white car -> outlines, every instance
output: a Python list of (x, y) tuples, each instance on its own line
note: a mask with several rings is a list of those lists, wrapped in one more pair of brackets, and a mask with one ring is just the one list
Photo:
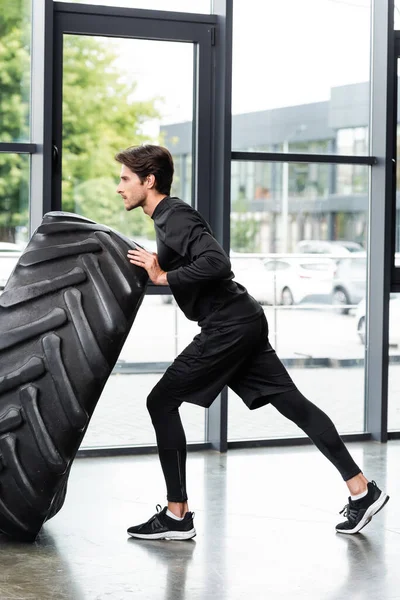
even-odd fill
[(22, 253), (22, 248), (17, 244), (6, 242), (0, 242), (0, 290), (3, 290)]
[(268, 303), (273, 304), (290, 305), (297, 304), (312, 296), (324, 297), (328, 297), (331, 291), (333, 278), (335, 269), (335, 265), (332, 260), (323, 258), (314, 259), (308, 258), (293, 258), (285, 259), (264, 259), (264, 266), (266, 273), (265, 279), (268, 292)]
[(365, 252), (362, 252), (338, 259), (333, 280), (332, 291), (332, 303), (338, 310), (341, 314), (348, 314), (353, 305), (358, 304), (366, 294), (367, 270), (367, 257)]
[(319, 254), (337, 256), (347, 256), (351, 254), (364, 251), (364, 248), (357, 242), (337, 240), (330, 241), (326, 240), (304, 240), (297, 243), (295, 250), (296, 253), (309, 254)]
[[(400, 331), (398, 324), (400, 321), (400, 294), (391, 292), (389, 302), (389, 343), (395, 345), (400, 345)], [(357, 334), (362, 344), (365, 344), (366, 338), (366, 302), (364, 297), (357, 306), (355, 315), (356, 317), (356, 328)]]
[[(268, 259), (234, 252), (230, 257), (232, 270), (234, 274), (234, 280), (245, 287), (249, 293), (261, 304), (273, 305), (277, 304), (288, 305), (296, 304), (311, 296), (329, 298), (332, 288), (332, 283), (335, 267), (335, 262), (327, 258), (296, 258), (282, 259), (278, 258)], [(163, 303), (168, 303), (172, 301), (172, 297), (168, 295), (161, 296)]]

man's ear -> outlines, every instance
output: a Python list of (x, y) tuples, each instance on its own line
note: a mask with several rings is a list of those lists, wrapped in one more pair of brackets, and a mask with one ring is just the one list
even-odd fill
[(154, 174), (149, 174), (146, 180), (148, 189), (153, 189), (155, 186), (156, 181), (155, 178)]

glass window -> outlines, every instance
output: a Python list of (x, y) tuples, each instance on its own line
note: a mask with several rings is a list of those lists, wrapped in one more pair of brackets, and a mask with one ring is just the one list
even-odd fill
[[(154, 240), (154, 227), (151, 219), (140, 210), (133, 211), (127, 216), (120, 198), (116, 193), (120, 167), (114, 160), (114, 154), (128, 146), (146, 142), (166, 145), (173, 155), (176, 171), (171, 193), (190, 203), (192, 202), (192, 131), (194, 75), (193, 44), (135, 39), (116, 39), (93, 36), (64, 35), (63, 58), (63, 109), (62, 202), (63, 210), (80, 214), (101, 223), (105, 223), (130, 237)], [(177, 93), (170, 72), (170, 64), (186, 75)], [(181, 120), (185, 122), (173, 127), (169, 124)], [(146, 55), (146, 62), (140, 60)]]
[[(236, 187), (252, 173), (253, 185), (244, 185), (239, 201), (234, 199), (235, 190), (232, 185), (231, 240), (231, 261), (236, 280), (245, 286), (263, 307), (268, 320), (270, 341), (302, 393), (328, 413), (342, 433), (361, 432), (364, 427), (364, 360), (365, 350), (358, 327), (361, 319), (366, 289), (366, 252), (368, 213), (368, 194), (361, 196), (355, 191), (346, 197), (346, 202), (334, 192), (335, 171), (332, 165), (286, 164), (269, 162), (263, 164), (264, 176), (269, 183), (268, 194), (261, 202), (254, 194), (260, 173), (255, 167), (242, 169), (240, 163), (235, 166)], [(301, 431), (282, 417), (271, 407), (258, 411), (256, 419), (233, 392), (229, 390), (229, 440), (303, 435)], [(363, 177), (368, 178), (368, 167), (364, 167)]]
[(211, 0), (143, 0), (60, 0), (63, 1), (70, 1), (78, 3), (99, 5), (106, 6), (134, 8), (163, 11), (169, 11), (193, 13), (206, 14), (211, 14)]
[[(288, 0), (284, 2), (249, 0), (238, 0), (233, 3), (233, 35), (232, 144), (235, 151), (253, 150), (264, 148), (272, 151), (316, 153), (332, 153), (339, 152), (336, 148), (336, 131), (357, 126), (368, 131), (369, 121), (370, 23), (370, 0), (355, 0), (351, 2), (336, 2), (329, 0)], [(364, 148), (354, 143), (351, 154), (365, 154)]]
[[(396, 252), (400, 252), (400, 163), (397, 159), (396, 166), (396, 219), (395, 242), (395, 248)], [(400, 126), (398, 123), (397, 128), (397, 135), (396, 139), (397, 151), (397, 157), (400, 157)], [(397, 67), (400, 68), (400, 65)]]
[(336, 165), (336, 193), (343, 195), (364, 194), (368, 193), (369, 178), (364, 166), (360, 165)]
[[(111, 376), (109, 378), (97, 406), (82, 444), (81, 448), (155, 444), (155, 433), (146, 406), (146, 400), (151, 390), (161, 377), (166, 368), (199, 331), (196, 324), (187, 320), (174, 302), (165, 301), (169, 296), (146, 296), (143, 302)], [(188, 442), (203, 442), (205, 435), (205, 409), (184, 402), (180, 410)]]
[(396, 293), (390, 294), (389, 313), (389, 364), (388, 401), (388, 431), (400, 431), (400, 393), (400, 366), (399, 359), (400, 337), (400, 294)]
[[(358, 251), (366, 247), (367, 223), (366, 214), (368, 187), (361, 193), (353, 178), (348, 181), (345, 198), (337, 192), (343, 172), (337, 168), (350, 165), (335, 165), (300, 163), (280, 163), (240, 161), (234, 161), (232, 165), (231, 200), (232, 211), (231, 220), (231, 249), (237, 252), (301, 252), (336, 253), (343, 248), (348, 249), (348, 242), (353, 243), (353, 249)], [(368, 182), (369, 168), (360, 165), (359, 173), (362, 180)], [(332, 248), (326, 241), (337, 240), (336, 248)]]
[(398, 30), (400, 29), (400, 0), (395, 0), (394, 5), (395, 6), (394, 11), (395, 9), (394, 16), (394, 27), (397, 31)]
[(30, 72), (31, 50), (31, 0), (16, 0), (12, 2), (2, 2), (0, 14), (0, 87), (1, 91), (0, 98), (0, 142), (30, 142)]
[(14, 154), (0, 153), (0, 242), (4, 242), (16, 244), (20, 246), (25, 246), (29, 237), (29, 193), (30, 171), (30, 156), (23, 154)]
[(30, 156), (19, 154), (0, 154), (0, 293), (4, 287), (29, 239), (29, 192), (30, 170)]
[(336, 138), (337, 148), (337, 153), (343, 155), (368, 155), (368, 129), (365, 127), (358, 127), (356, 128), (338, 129)]
[[(395, 431), (400, 431), (400, 404), (399, 400), (400, 372), (400, 365), (398, 358), (400, 345), (399, 326), (398, 315), (399, 317), (400, 294), (391, 294), (389, 308), (389, 357), (388, 408), (388, 430)], [(396, 166), (396, 218), (395, 241), (395, 266), (400, 268), (400, 206), (399, 202), (400, 182), (400, 166), (398, 160)], [(400, 29), (400, 3), (396, 1), (395, 16), (395, 24), (397, 29)], [(397, 148), (397, 156), (400, 156), (400, 126), (398, 123), (396, 140)], [(399, 60), (396, 68), (400, 69)]]

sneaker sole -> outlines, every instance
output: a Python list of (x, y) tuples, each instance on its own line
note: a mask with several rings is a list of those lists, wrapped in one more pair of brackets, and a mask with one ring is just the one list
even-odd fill
[(182, 532), (180, 531), (172, 531), (160, 533), (148, 534), (143, 534), (133, 533), (127, 532), (132, 537), (140, 539), (146, 539), (157, 540), (161, 539), (170, 540), (187, 540), (192, 538), (196, 536), (196, 532), (195, 528), (191, 529), (192, 530)]
[(350, 530), (336, 529), (337, 533), (348, 534), (353, 534), (357, 533), (369, 523), (374, 515), (378, 513), (385, 506), (389, 499), (389, 496), (382, 491), (379, 497), (367, 510), (363, 517), (358, 524), (354, 528)]

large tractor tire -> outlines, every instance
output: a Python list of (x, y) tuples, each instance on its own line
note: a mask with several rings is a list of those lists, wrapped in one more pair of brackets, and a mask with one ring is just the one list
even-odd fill
[(133, 242), (107, 227), (71, 213), (48, 212), (19, 260), (0, 297), (0, 532), (17, 539), (34, 541), (44, 522), (57, 513), (63, 505), (70, 468), (105, 384), (116, 362), (144, 296), (148, 278), (144, 270), (131, 265), (127, 259), (127, 250), (136, 246)]

